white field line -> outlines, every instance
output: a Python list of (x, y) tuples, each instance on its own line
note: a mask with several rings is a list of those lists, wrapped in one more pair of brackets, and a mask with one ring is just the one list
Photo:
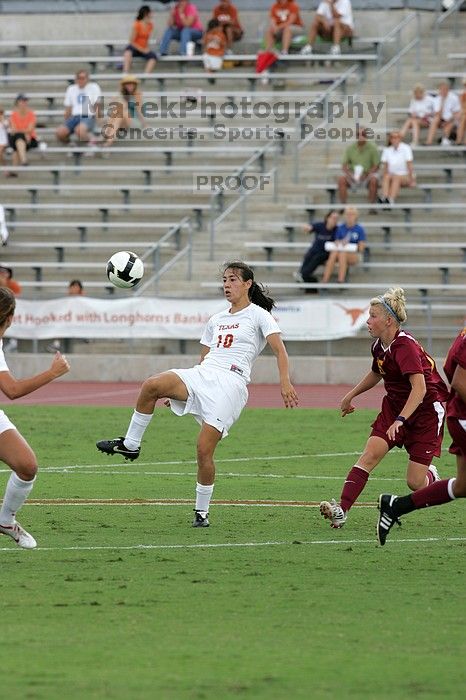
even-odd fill
[[(374, 538), (367, 539), (323, 540), (268, 541), (260, 542), (225, 543), (168, 544), (106, 545), (100, 546), (39, 547), (34, 551), (38, 552), (59, 551), (101, 551), (116, 550), (121, 551), (142, 550), (209, 549), (232, 548), (246, 548), (303, 545), (311, 546), (320, 545), (362, 545), (369, 544), (373, 546), (377, 543)], [(405, 544), (461, 542), (466, 542), (466, 537), (433, 537), (431, 538), (413, 538), (393, 539), (389, 541), (388, 545)], [(12, 552), (18, 555), (18, 547), (1, 547), (0, 552)]]
[[(81, 502), (73, 501), (68, 502), (63, 500), (44, 499), (44, 502), (36, 501), (27, 501), (24, 506), (31, 507), (36, 506), (45, 507), (60, 507), (65, 506), (69, 507), (100, 506), (104, 507), (111, 506), (128, 507), (167, 506), (171, 507), (192, 505), (193, 500), (179, 500), (171, 502), (167, 499), (163, 500), (154, 500), (143, 502), (128, 502), (124, 503), (116, 501), (110, 499), (106, 501), (102, 500), (83, 499)], [(227, 502), (211, 501), (212, 507), (237, 507), (278, 508), (288, 507), (291, 508), (318, 508), (320, 503), (314, 502), (295, 502), (287, 501), (281, 502), (277, 501), (265, 502), (249, 502), (245, 501)], [(359, 503), (355, 504), (358, 508), (376, 508), (376, 503)]]
[[(131, 470), (126, 468), (122, 471), (118, 471), (117, 467), (125, 467), (126, 463), (117, 463), (114, 469), (101, 469), (101, 464), (83, 465), (67, 465), (59, 467), (41, 467), (40, 472), (45, 473), (63, 473), (70, 474), (76, 472), (81, 474), (86, 473), (94, 475), (146, 475), (176, 477), (196, 476), (196, 472), (151, 471)], [(277, 461), (319, 458), (328, 458), (359, 455), (360, 451), (353, 452), (321, 453), (298, 455), (264, 456), (252, 456), (237, 458), (216, 459), (217, 466), (226, 463), (242, 463), (254, 461)], [(247, 473), (222, 472), (221, 477), (248, 478), (287, 479), (320, 480), (341, 480), (342, 476), (298, 474), (291, 475), (268, 473)], [(140, 467), (155, 466), (180, 465), (196, 465), (195, 460), (176, 460), (172, 461), (152, 462), (137, 463)], [(404, 481), (404, 478), (393, 478), (371, 477), (371, 481)], [(0, 469), (0, 473), (9, 473), (10, 469)], [(387, 454), (397, 454), (398, 450)]]
[[(148, 471), (131, 471), (127, 470), (119, 471), (115, 470), (111, 471), (107, 470), (85, 471), (77, 471), (78, 467), (72, 471), (65, 467), (63, 468), (55, 468), (49, 473), (73, 475), (77, 476), (81, 475), (95, 475), (99, 476), (112, 475), (158, 476), (171, 477), (195, 477), (197, 472), (170, 472)], [(254, 478), (277, 479), (319, 480), (333, 480), (342, 481), (343, 475), (338, 476), (308, 475), (285, 475), (265, 473), (247, 473), (219, 472), (218, 478), (230, 477), (235, 478)], [(406, 478), (371, 477), (371, 482), (377, 481), (392, 482), (404, 482)], [(3, 470), (9, 473), (11, 470)], [(46, 471), (41, 468), (40, 472)]]

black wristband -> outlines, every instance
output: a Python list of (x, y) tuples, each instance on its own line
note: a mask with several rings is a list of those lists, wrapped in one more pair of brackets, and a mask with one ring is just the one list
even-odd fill
[(398, 421), (402, 422), (404, 424), (406, 422), (406, 418), (404, 416), (400, 415), (398, 416), (397, 416), (395, 420)]

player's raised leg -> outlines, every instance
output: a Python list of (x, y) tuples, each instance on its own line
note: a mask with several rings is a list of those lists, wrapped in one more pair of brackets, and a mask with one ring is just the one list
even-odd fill
[(179, 376), (173, 372), (169, 371), (149, 378), (142, 385), (134, 412), (125, 436), (107, 440), (97, 441), (96, 446), (102, 452), (112, 455), (120, 455), (132, 461), (139, 457), (142, 438), (152, 418), (157, 400), (164, 398), (186, 401), (188, 397), (188, 392), (186, 386)]

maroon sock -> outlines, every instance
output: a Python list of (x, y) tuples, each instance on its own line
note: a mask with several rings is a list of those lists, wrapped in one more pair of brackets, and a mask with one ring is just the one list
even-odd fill
[(342, 491), (340, 499), (340, 504), (343, 510), (346, 512), (350, 509), (364, 488), (369, 477), (369, 473), (365, 470), (357, 465), (354, 465), (351, 469), (346, 478)]
[(445, 479), (443, 480), (437, 481), (424, 488), (414, 492), (410, 496), (412, 501), (417, 509), (444, 504), (452, 500), (452, 499), (448, 491), (448, 486), (450, 479)]

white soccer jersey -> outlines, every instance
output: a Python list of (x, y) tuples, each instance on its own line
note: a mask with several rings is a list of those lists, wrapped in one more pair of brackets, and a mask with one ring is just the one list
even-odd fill
[(7, 371), (9, 371), (9, 368), (5, 359), (3, 348), (3, 339), (0, 339), (0, 372)]
[(202, 365), (234, 372), (249, 383), (253, 363), (265, 346), (267, 336), (281, 332), (277, 323), (271, 314), (256, 304), (251, 303), (247, 308), (233, 314), (227, 309), (212, 316), (206, 326), (200, 342), (211, 349), (203, 360)]

